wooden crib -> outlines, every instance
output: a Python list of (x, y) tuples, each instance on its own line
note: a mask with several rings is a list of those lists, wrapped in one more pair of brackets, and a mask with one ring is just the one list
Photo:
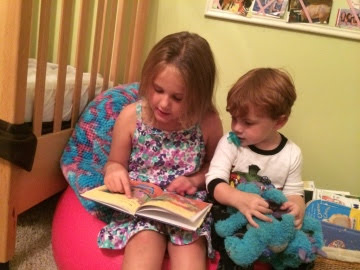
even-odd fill
[[(35, 36), (36, 78), (31, 131), (37, 140), (37, 144), (32, 166), (30, 172), (4, 158), (0, 158), (0, 268), (7, 268), (9, 261), (14, 254), (17, 216), (40, 202), (64, 189), (67, 185), (60, 171), (59, 160), (66, 143), (80, 114), (80, 101), (83, 72), (90, 72), (90, 81), (88, 87), (88, 101), (94, 97), (96, 80), (99, 72), (102, 76), (102, 91), (115, 84), (138, 81), (140, 72), (145, 23), (149, 0), (60, 0), (56, 1), (46, 0), (0, 0), (0, 119), (5, 124), (5, 132), (13, 127), (23, 126), (26, 98), (28, 57), (35, 57), (31, 53)], [(58, 66), (52, 127), (52, 132), (44, 134), (42, 121), (44, 102), (45, 71), (49, 56), (50, 44), (55, 44), (57, 54), (55, 62)], [(70, 55), (74, 55), (75, 81), (72, 99), (71, 121), (67, 129), (62, 126), (65, 81), (67, 65), (71, 64)], [(56, 11), (59, 23), (56, 31), (50, 27), (54, 9), (60, 6), (60, 11)], [(58, 36), (58, 41), (50, 42), (51, 33)], [(21, 156), (21, 149), (13, 149), (17, 151)]]

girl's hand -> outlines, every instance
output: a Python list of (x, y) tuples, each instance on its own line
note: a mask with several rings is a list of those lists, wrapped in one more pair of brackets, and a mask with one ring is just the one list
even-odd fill
[(130, 180), (128, 175), (128, 171), (120, 164), (116, 162), (110, 162), (105, 166), (105, 170), (104, 183), (108, 189), (112, 192), (125, 193), (125, 195), (129, 198), (131, 198)]
[(283, 203), (279, 210), (283, 210), (289, 212), (287, 213), (294, 215), (295, 219), (294, 220), (294, 225), (296, 229), (300, 229), (302, 226), (304, 215), (304, 214), (299, 205), (292, 201), (288, 201), (284, 203)]
[(194, 184), (189, 177), (184, 176), (180, 176), (175, 179), (168, 185), (167, 190), (171, 192), (175, 192), (183, 196), (186, 194), (190, 194), (189, 195), (193, 194), (197, 191), (197, 187)]
[(237, 192), (237, 199), (235, 203), (235, 207), (246, 217), (248, 221), (253, 227), (257, 228), (260, 226), (254, 221), (253, 217), (255, 217), (261, 220), (268, 222), (272, 222), (271, 218), (265, 215), (266, 214), (271, 214), (273, 210), (269, 209), (269, 205), (263, 198), (256, 194), (244, 192)]

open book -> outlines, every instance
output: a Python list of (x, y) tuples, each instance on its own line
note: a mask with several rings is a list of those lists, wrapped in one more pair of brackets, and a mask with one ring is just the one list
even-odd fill
[(81, 196), (134, 216), (136, 215), (153, 219), (182, 228), (194, 231), (203, 223), (205, 217), (212, 207), (212, 204), (182, 196), (172, 192), (163, 191), (160, 187), (150, 183), (138, 181), (130, 181), (131, 186), (132, 198), (128, 198), (125, 194), (115, 193), (110, 192), (104, 185), (82, 193)]

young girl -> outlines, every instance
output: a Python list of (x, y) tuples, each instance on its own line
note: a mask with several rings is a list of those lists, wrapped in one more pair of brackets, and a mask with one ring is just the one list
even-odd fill
[[(259, 227), (253, 217), (266, 221), (272, 220), (264, 214), (270, 214), (269, 204), (263, 198), (256, 194), (242, 192), (229, 185), (230, 171), (240, 172), (246, 174), (250, 174), (250, 168), (256, 168), (257, 174), (271, 181), (276, 188), (281, 189), (288, 199), (280, 208), (295, 216), (294, 226), (301, 229), (305, 210), (303, 183), (301, 176), (302, 162), (302, 156), (300, 148), (293, 142), (277, 131), (286, 124), (296, 97), (295, 88), (291, 79), (286, 72), (277, 69), (267, 68), (258, 68), (248, 72), (239, 79), (230, 90), (227, 97), (227, 110), (231, 115), (232, 119), (231, 126), (232, 132), (224, 135), (219, 142), (206, 177), (207, 191), (220, 204), (238, 209), (247, 219), (252, 226)], [(226, 254), (221, 254), (220, 264), (227, 264), (223, 269), (239, 269), (226, 259)], [(219, 208), (216, 204), (213, 209)], [(223, 250), (220, 245), (219, 250)]]
[[(105, 173), (104, 181), (109, 191), (124, 193), (131, 198), (129, 180), (134, 179), (154, 183), (164, 189), (184, 195), (191, 195), (204, 201), (206, 195), (205, 186), (205, 175), (219, 139), (222, 135), (222, 124), (212, 101), (216, 70), (212, 52), (206, 40), (196, 34), (184, 32), (167, 35), (151, 50), (143, 66), (139, 91), (140, 101), (125, 107), (116, 120), (109, 159), (104, 169)], [(195, 233), (143, 218), (135, 218), (116, 213), (112, 222), (100, 232), (98, 242), (100, 247), (118, 249), (125, 248), (124, 259), (122, 269), (160, 269), (166, 251), (168, 252), (172, 269), (206, 269), (206, 245), (210, 256), (211, 254), (209, 218)]]

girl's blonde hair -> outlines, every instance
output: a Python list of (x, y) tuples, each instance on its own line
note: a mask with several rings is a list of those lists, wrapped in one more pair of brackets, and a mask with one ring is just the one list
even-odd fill
[(247, 115), (250, 106), (254, 106), (254, 110), (275, 120), (284, 114), (287, 118), (291, 113), (291, 109), (296, 99), (296, 91), (291, 76), (286, 72), (279, 69), (269, 68), (257, 68), (251, 70), (239, 78), (230, 90), (227, 97), (227, 110), (232, 116)]
[[(185, 84), (186, 90), (184, 98), (184, 113), (180, 120), (183, 125), (187, 126), (201, 121), (205, 114), (210, 111), (216, 111), (213, 101), (213, 96), (216, 73), (215, 61), (210, 47), (207, 41), (203, 38), (195, 33), (183, 32), (179, 32), (165, 36), (155, 45), (150, 52), (143, 66), (142, 70), (139, 93), (140, 97), (148, 100), (150, 94), (149, 89), (155, 78), (166, 66), (171, 65), (177, 68), (180, 73)], [(153, 119), (153, 112), (150, 111), (149, 106), (145, 106), (148, 110), (150, 119)]]

